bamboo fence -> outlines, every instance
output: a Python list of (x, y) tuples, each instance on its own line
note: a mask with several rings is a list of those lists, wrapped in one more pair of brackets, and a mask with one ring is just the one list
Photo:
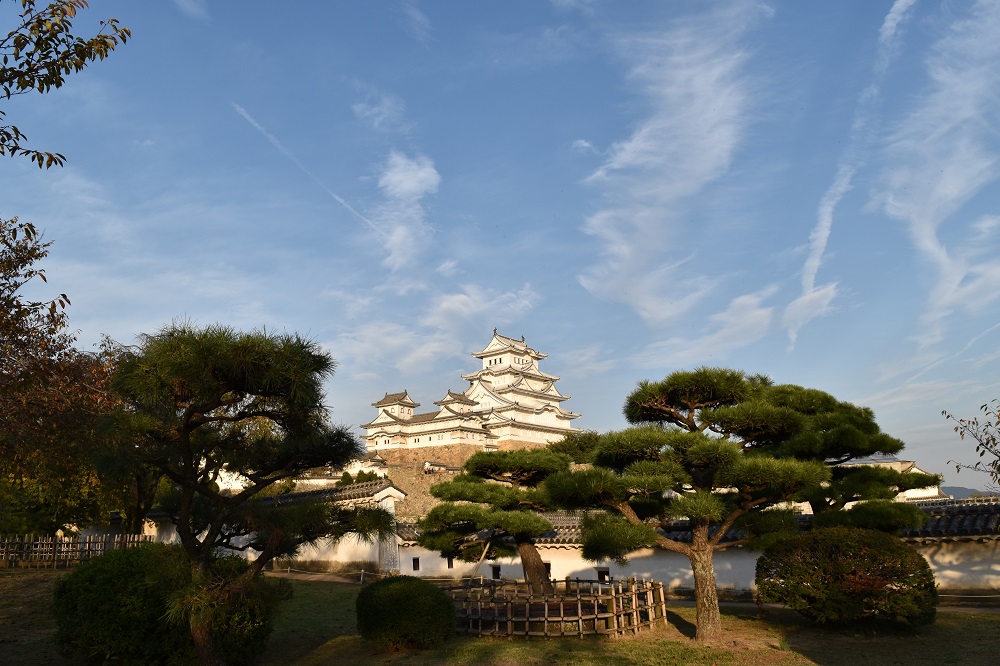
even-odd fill
[(152, 541), (152, 537), (141, 535), (122, 535), (100, 534), (98, 535), (71, 537), (27, 535), (9, 536), (0, 536), (0, 567), (56, 568), (73, 566), (114, 549), (122, 547), (129, 547)]
[(466, 586), (446, 588), (456, 605), (459, 630), (470, 634), (500, 636), (568, 636), (605, 635), (616, 637), (651, 627), (666, 618), (666, 596), (662, 582), (637, 579), (604, 582), (590, 580), (568, 579), (552, 582), (552, 591), (541, 592), (524, 583), (486, 580), (480, 583), (472, 581)]

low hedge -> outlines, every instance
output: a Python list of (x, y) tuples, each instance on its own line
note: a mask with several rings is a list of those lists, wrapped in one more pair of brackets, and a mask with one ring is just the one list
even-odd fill
[(445, 592), (427, 581), (411, 576), (394, 576), (379, 580), (365, 587), (359, 592), (356, 602), (358, 629), (362, 637), (387, 647), (397, 647), (406, 646), (424, 648), (437, 646), (455, 634), (457, 619), (453, 602)]
[(768, 548), (757, 561), (756, 582), (759, 596), (763, 601), (784, 604), (819, 624), (828, 622), (845, 623), (873, 619), (899, 620), (915, 626), (934, 622), (938, 598), (933, 573), (923, 557), (896, 537), (879, 531), (842, 527), (816, 529), (803, 535), (792, 537)]

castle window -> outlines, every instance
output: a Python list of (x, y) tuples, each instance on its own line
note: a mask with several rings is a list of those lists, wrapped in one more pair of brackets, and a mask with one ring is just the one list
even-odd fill
[(597, 576), (598, 582), (605, 583), (610, 581), (610, 572), (608, 567), (596, 567), (595, 569)]
[(497, 580), (501, 580), (501, 565), (491, 565), (492, 573), (492, 579)]
[(454, 560), (452, 557), (448, 557), (447, 560), (447, 568), (449, 569), (453, 569), (454, 567)]
[(419, 571), (420, 569), (420, 561), (419, 557), (416, 557), (412, 558), (412, 570), (415, 571)]

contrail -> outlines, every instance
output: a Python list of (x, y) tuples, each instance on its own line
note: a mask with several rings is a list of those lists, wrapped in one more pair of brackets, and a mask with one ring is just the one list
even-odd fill
[[(817, 220), (809, 238), (809, 252), (802, 271), (802, 298), (816, 292), (815, 281), (825, 253), (833, 224), (835, 211), (840, 202), (851, 188), (854, 175), (865, 162), (865, 145), (869, 139), (869, 127), (873, 119), (878, 102), (881, 86), (893, 54), (897, 47), (899, 27), (916, 0), (895, 0), (880, 28), (873, 78), (862, 93), (856, 106), (847, 146), (840, 159), (837, 173), (834, 180), (824, 193), (817, 210)], [(789, 328), (789, 338), (794, 346), (799, 328), (806, 322), (801, 321)]]
[(284, 155), (325, 192), (339, 204), (384, 239), (388, 239), (388, 235), (367, 217), (352, 207), (347, 201), (331, 190), (296, 158), (280, 141), (263, 127), (242, 107), (235, 102), (231, 102), (231, 106), (240, 115), (278, 150)]

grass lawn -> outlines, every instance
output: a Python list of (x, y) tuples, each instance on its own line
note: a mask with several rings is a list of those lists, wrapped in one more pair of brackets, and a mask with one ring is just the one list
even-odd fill
[(698, 647), (691, 639), (694, 629), (694, 608), (668, 607), (668, 626), (625, 639), (525, 639), (457, 638), (436, 650), (380, 654), (354, 633), (353, 604), (358, 588), (334, 583), (295, 581), (295, 594), (279, 614), (270, 645), (261, 662), (266, 666), (305, 665), (327, 663), (498, 666), (523, 666), (557, 664), (638, 665), (679, 664), (781, 666), (811, 664), (857, 666), (933, 664), (996, 665), (1000, 651), (1000, 614), (940, 612), (936, 624), (918, 631), (880, 631), (826, 630), (815, 628), (796, 613), (782, 609), (770, 611), (764, 620), (755, 619), (755, 606), (724, 606), (725, 640), (712, 647)]
[[(337, 583), (295, 580), (295, 596), (282, 605), (269, 646), (259, 662), (264, 666), (285, 666), (336, 663), (349, 664), (379, 664), (509, 666), (571, 664), (611, 666), (663, 664), (777, 666), (810, 664), (864, 666), (932, 664), (937, 665), (994, 665), (1000, 652), (1000, 614), (940, 612), (936, 624), (915, 632), (883, 631), (822, 630), (812, 627), (793, 612), (773, 609), (764, 620), (755, 619), (755, 607), (724, 607), (725, 640), (711, 647), (699, 647), (692, 642), (694, 608), (670, 606), (667, 626), (626, 639), (520, 639), (456, 638), (438, 650), (380, 653), (356, 636), (353, 609), (358, 587)], [(55, 628), (51, 615), (52, 588), (62, 572), (0, 569), (0, 664), (66, 664), (51, 643)]]

